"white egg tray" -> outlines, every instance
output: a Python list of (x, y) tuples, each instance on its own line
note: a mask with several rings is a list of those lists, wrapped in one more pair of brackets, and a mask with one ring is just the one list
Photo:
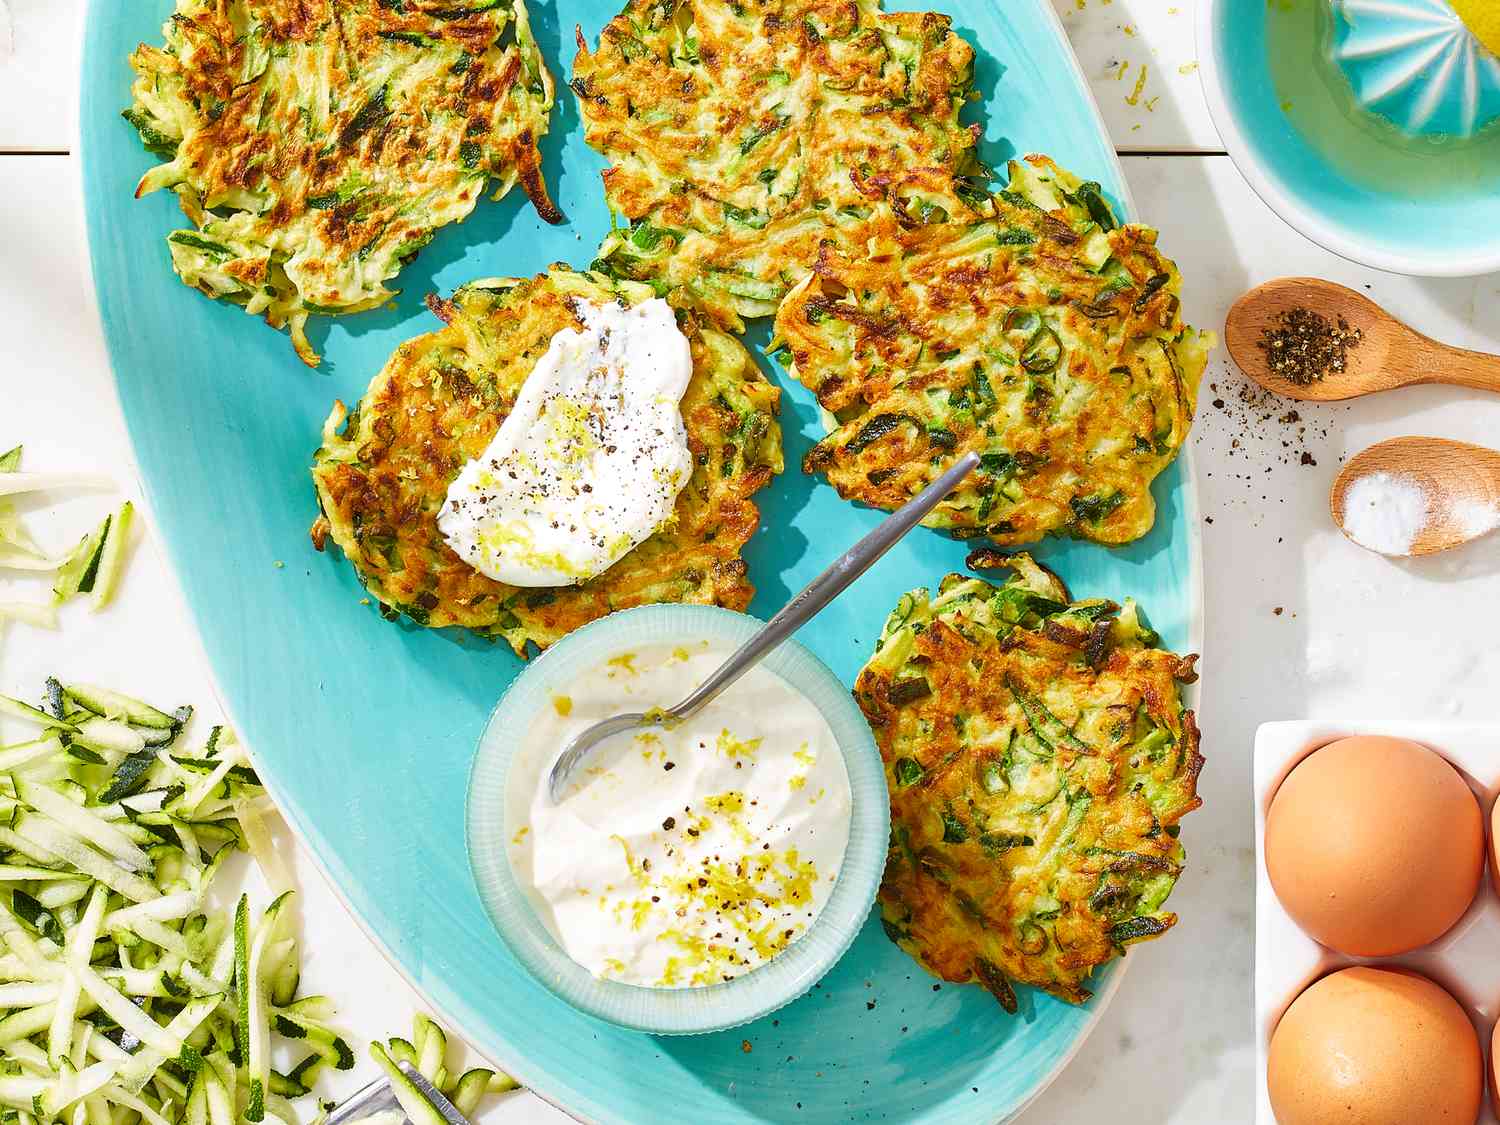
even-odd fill
[[(1329, 972), (1355, 964), (1396, 964), (1420, 972), (1450, 991), (1465, 1008), (1478, 1031), (1483, 1056), (1488, 1064), (1492, 1031), (1500, 1015), (1500, 896), (1493, 885), (1488, 861), (1479, 894), (1459, 922), (1434, 943), (1393, 958), (1355, 958), (1327, 948), (1306, 935), (1283, 909), (1272, 888), (1265, 864), (1264, 835), (1267, 813), (1281, 781), (1309, 754), (1334, 740), (1355, 735), (1383, 735), (1413, 740), (1439, 753), (1459, 770), (1479, 799), (1488, 838), (1491, 808), (1500, 792), (1500, 724), (1399, 721), (1296, 721), (1263, 724), (1255, 739), (1253, 780), (1256, 853), (1256, 942), (1255, 947), (1256, 1125), (1275, 1125), (1266, 1083), (1267, 1057), (1271, 1036), (1283, 1012), (1308, 985)], [(1487, 1094), (1480, 1125), (1500, 1125)]]

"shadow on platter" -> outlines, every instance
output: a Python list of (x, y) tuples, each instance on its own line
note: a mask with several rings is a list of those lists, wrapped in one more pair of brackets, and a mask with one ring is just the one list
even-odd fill
[[(1092, 1018), (1091, 1006), (1074, 1007), (1031, 988), (1019, 987), (1020, 1014), (1009, 1017), (990, 994), (977, 986), (946, 984), (927, 974), (885, 936), (877, 916), (870, 918), (841, 962), (802, 999), (754, 1023), (709, 1036), (655, 1038), (654, 1045), (712, 1090), (725, 1091), (746, 1113), (768, 1120), (848, 1121), (909, 1119), (950, 1105), (980, 1103), (993, 1118), (1014, 1109), (1020, 1093), (1049, 1072), (1079, 1028)], [(837, 1073), (860, 1076), (859, 1094), (838, 1105), (816, 1104), (816, 1097), (803, 1097), (821, 1083), (839, 1081)], [(1008, 1067), (1005, 1081), (994, 1086), (978, 1078), (985, 1066), (998, 1061)], [(1113, 967), (1096, 978), (1101, 990)], [(944, 1075), (942, 1084), (931, 1080), (936, 1072)]]

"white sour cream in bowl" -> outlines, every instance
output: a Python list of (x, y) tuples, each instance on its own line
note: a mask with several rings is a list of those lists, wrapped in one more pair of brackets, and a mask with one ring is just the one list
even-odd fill
[(512, 764), (506, 796), (511, 868), (553, 937), (575, 961), (596, 976), (656, 988), (694, 987), (733, 980), (781, 953), (806, 931), (832, 894), (848, 840), (850, 782), (830, 726), (814, 704), (779, 676), (763, 668), (752, 669), (703, 712), (679, 724), (617, 736), (597, 749), (556, 805), (549, 799), (547, 778), (560, 749), (579, 732), (616, 713), (648, 710), (704, 681), (734, 650), (726, 643), (700, 639), (683, 643), (654, 643), (604, 656), (568, 683), (534, 719)]
[(612, 615), (570, 635), (531, 664), (502, 699), (482, 736), (470, 782), (468, 821), (470, 860), (483, 903), (507, 947), (542, 983), (576, 1007), (612, 1022), (662, 1034), (706, 1032), (746, 1023), (800, 996), (837, 961), (867, 918), (883, 867), (889, 832), (888, 800), (878, 750), (847, 688), (803, 646), (789, 641), (691, 720), (620, 736), (600, 746), (555, 805), (546, 794), (547, 773), (567, 740), (609, 714), (671, 705), (704, 679), (761, 624), (743, 615), (703, 606), (647, 606)]

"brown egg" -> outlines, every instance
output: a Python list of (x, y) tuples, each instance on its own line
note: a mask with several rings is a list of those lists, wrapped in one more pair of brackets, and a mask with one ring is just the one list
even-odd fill
[(1492, 1037), (1488, 1071), (1490, 1097), (1493, 1105), (1500, 1106), (1500, 1023), (1496, 1024)]
[(1463, 1009), (1444, 989), (1416, 973), (1358, 966), (1325, 976), (1300, 994), (1279, 1021), (1270, 1044), (1267, 1079), (1270, 1100), (1278, 1125), (1473, 1125), (1480, 1113), (1484, 1070), (1477, 1033)]
[(1437, 939), (1461, 917), (1477, 893), (1485, 861), (1483, 816), (1474, 796), (1456, 770), (1438, 754), (1409, 740), (1363, 736), (1339, 740), (1316, 751), (1298, 765), (1280, 785), (1268, 814), (1265, 837), (1265, 861), (1276, 894), (1287, 912), (1315, 940), (1347, 954), (1374, 957), (1398, 955)]
[(1496, 888), (1500, 888), (1500, 800), (1497, 800), (1492, 809), (1491, 817), (1489, 850), (1491, 878)]

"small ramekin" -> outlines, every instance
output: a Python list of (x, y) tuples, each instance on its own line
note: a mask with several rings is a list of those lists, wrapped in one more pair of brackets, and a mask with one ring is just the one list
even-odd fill
[(575, 1008), (610, 1023), (656, 1034), (697, 1034), (723, 1030), (758, 1019), (803, 995), (844, 955), (864, 923), (878, 890), (889, 842), (889, 802), (883, 767), (869, 727), (848, 690), (818, 658), (793, 639), (784, 643), (761, 664), (812, 702), (828, 723), (845, 763), (851, 790), (850, 834), (843, 863), (830, 898), (805, 934), (769, 962), (729, 982), (697, 988), (663, 989), (598, 979), (568, 956), (546, 929), (514, 875), (508, 857), (505, 793), (510, 768), (533, 716), (580, 673), (619, 652), (652, 643), (710, 639), (733, 649), (763, 626), (756, 618), (708, 606), (652, 605), (615, 613), (572, 633), (528, 665), (501, 698), (481, 735), (469, 781), (466, 832), (470, 865), (483, 904), (504, 945), (538, 982)]

